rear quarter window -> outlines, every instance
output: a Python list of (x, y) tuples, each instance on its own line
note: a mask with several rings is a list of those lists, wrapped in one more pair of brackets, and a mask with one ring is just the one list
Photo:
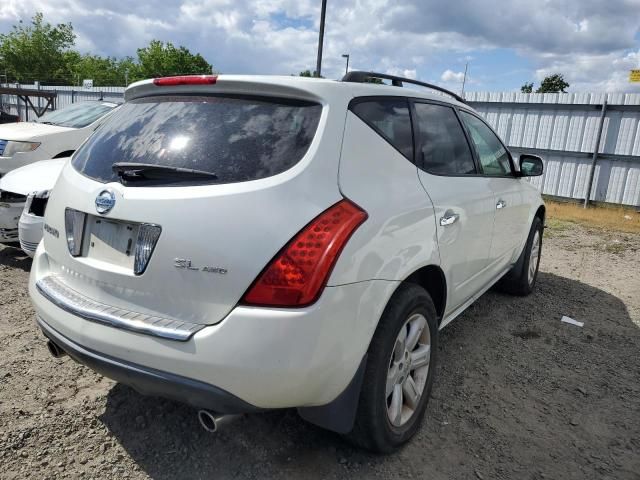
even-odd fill
[(361, 100), (357, 100), (350, 108), (355, 114), (372, 128), (381, 136), (408, 159), (413, 162), (413, 136), (409, 106), (407, 98), (381, 98)]
[(229, 183), (249, 181), (276, 175), (290, 168), (302, 159), (311, 144), (317, 129), (322, 109), (321, 105), (309, 102), (259, 98), (220, 96), (157, 96), (134, 100), (123, 105), (77, 152), (72, 161), (74, 167), (88, 177), (104, 183), (120, 180), (112, 168), (114, 163), (126, 162), (178, 167), (213, 173), (217, 176), (206, 183)]

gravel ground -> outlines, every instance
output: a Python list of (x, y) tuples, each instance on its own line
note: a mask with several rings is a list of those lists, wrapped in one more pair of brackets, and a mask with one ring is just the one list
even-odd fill
[[(202, 431), (192, 408), (160, 399), (148, 398), (100, 376), (66, 358), (56, 361), (48, 355), (42, 335), (35, 326), (26, 287), (30, 261), (11, 248), (0, 249), (0, 478), (321, 478), (592, 479), (640, 479), (640, 236), (590, 231), (577, 226), (559, 225), (547, 231), (537, 292), (526, 298), (514, 298), (490, 291), (441, 333), (440, 358), (434, 390), (423, 427), (412, 443), (392, 456), (375, 456), (352, 448), (339, 437), (302, 422), (292, 410), (244, 417), (217, 435)], [(584, 322), (584, 329), (559, 322), (563, 314)]]

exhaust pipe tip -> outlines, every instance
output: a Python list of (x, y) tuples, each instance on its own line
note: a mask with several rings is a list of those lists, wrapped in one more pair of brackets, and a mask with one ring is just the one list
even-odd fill
[(56, 344), (50, 340), (48, 341), (47, 342), (47, 348), (50, 354), (55, 358), (60, 358), (66, 355), (66, 352)]
[(214, 433), (220, 430), (220, 428), (233, 422), (243, 416), (242, 414), (223, 414), (223, 415), (203, 409), (198, 411), (198, 418), (201, 425), (207, 432)]
[(218, 429), (218, 421), (219, 417), (206, 410), (199, 410), (197, 415), (200, 423), (203, 428), (207, 431), (211, 433), (215, 433)]

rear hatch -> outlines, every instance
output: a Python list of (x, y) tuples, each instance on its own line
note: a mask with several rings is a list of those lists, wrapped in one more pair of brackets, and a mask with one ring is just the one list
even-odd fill
[[(127, 102), (80, 148), (66, 167), (50, 197), (47, 210), (44, 243), (51, 274), (80, 295), (118, 309), (201, 324), (213, 324), (223, 319), (279, 250), (314, 217), (341, 198), (337, 183), (338, 160), (348, 98), (337, 97), (330, 106), (327, 99), (336, 88), (330, 82), (248, 77), (219, 77), (214, 84), (159, 86), (147, 81), (127, 90)], [(70, 250), (65, 233), (67, 227), (75, 237), (76, 251)], [(136, 261), (136, 248), (146, 242), (138, 251), (144, 251)]]

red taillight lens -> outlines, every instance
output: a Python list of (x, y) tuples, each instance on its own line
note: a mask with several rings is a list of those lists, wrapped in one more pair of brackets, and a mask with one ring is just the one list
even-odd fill
[(287, 244), (266, 267), (243, 297), (242, 303), (247, 305), (281, 307), (302, 307), (313, 303), (317, 300), (325, 285), (336, 261), (350, 236), (367, 218), (367, 213), (348, 200), (344, 199), (323, 212), (310, 223)]
[(215, 84), (217, 80), (217, 75), (186, 75), (184, 76), (173, 76), (169, 77), (155, 78), (152, 82), (157, 86), (166, 86), (189, 85), (198, 85)]

